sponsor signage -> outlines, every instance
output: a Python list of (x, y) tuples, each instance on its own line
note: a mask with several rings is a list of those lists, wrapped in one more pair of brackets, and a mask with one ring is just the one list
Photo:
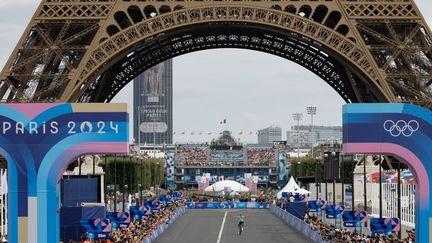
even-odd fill
[(168, 129), (168, 127), (166, 123), (164, 122), (145, 122), (140, 124), (140, 131), (144, 133), (153, 133), (151, 132), (160, 133), (165, 133)]

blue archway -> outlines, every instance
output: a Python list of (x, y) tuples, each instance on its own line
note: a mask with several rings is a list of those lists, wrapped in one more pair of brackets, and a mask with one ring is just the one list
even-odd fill
[(68, 164), (75, 158), (81, 155), (93, 153), (128, 153), (128, 117), (126, 105), (114, 104), (45, 104), (0, 104), (0, 152), (8, 162), (8, 183), (9, 187), (8, 220), (8, 242), (59, 242), (60, 231), (59, 216), (59, 192), (57, 188), (57, 183)]
[(432, 242), (432, 212), (430, 208), (430, 204), (432, 200), (430, 191), (432, 174), (432, 111), (426, 109), (418, 106), (406, 104), (346, 104), (343, 109), (343, 149), (345, 153), (358, 153), (385, 154), (395, 156), (406, 163), (415, 176), (418, 184), (416, 188), (415, 202), (416, 212), (416, 242)]

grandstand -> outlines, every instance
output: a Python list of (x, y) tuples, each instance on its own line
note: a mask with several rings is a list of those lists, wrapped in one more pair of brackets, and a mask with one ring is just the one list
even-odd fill
[(177, 144), (175, 147), (175, 162), (176, 180), (177, 184), (182, 184), (188, 187), (196, 187), (198, 184), (197, 179), (204, 173), (212, 174), (210, 183), (214, 183), (218, 180), (225, 179), (235, 180), (244, 184), (244, 174), (249, 173), (258, 177), (258, 184), (266, 187), (277, 183), (277, 177), (278, 169), (277, 156), (280, 149), (271, 144), (266, 145), (256, 144), (251, 144), (243, 145), (234, 139), (229, 131), (224, 131), (220, 137), (211, 141), (210, 143), (198, 144)]

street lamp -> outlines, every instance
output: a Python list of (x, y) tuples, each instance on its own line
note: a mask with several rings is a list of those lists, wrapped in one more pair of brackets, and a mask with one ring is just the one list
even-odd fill
[(300, 146), (300, 142), (299, 127), (299, 121), (303, 119), (302, 118), (303, 114), (301, 113), (295, 113), (293, 114), (293, 118), (296, 122), (297, 120), (297, 149), (298, 159), (300, 156), (300, 149), (299, 151)]
[(140, 156), (141, 152), (141, 106), (136, 107), (138, 108), (138, 153)]
[(316, 113), (317, 107), (309, 106), (311, 107), (306, 107), (307, 114), (311, 116), (311, 157), (314, 158), (314, 141), (315, 143), (313, 127), (314, 126), (313, 121), (313, 117)]

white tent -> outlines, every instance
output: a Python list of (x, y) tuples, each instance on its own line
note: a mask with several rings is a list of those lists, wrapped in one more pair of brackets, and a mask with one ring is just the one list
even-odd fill
[(281, 198), (283, 192), (292, 193), (296, 193), (304, 195), (305, 194), (310, 194), (310, 192), (304, 189), (299, 187), (297, 183), (295, 181), (293, 177), (292, 176), (287, 184), (286, 184), (284, 188), (280, 190), (277, 194), (277, 198)]
[(223, 181), (219, 181), (207, 187), (204, 191), (207, 192), (219, 192), (223, 191), (230, 192), (234, 191), (237, 192), (249, 192), (249, 188), (246, 187), (239, 183), (235, 181), (229, 180), (221, 180)]

